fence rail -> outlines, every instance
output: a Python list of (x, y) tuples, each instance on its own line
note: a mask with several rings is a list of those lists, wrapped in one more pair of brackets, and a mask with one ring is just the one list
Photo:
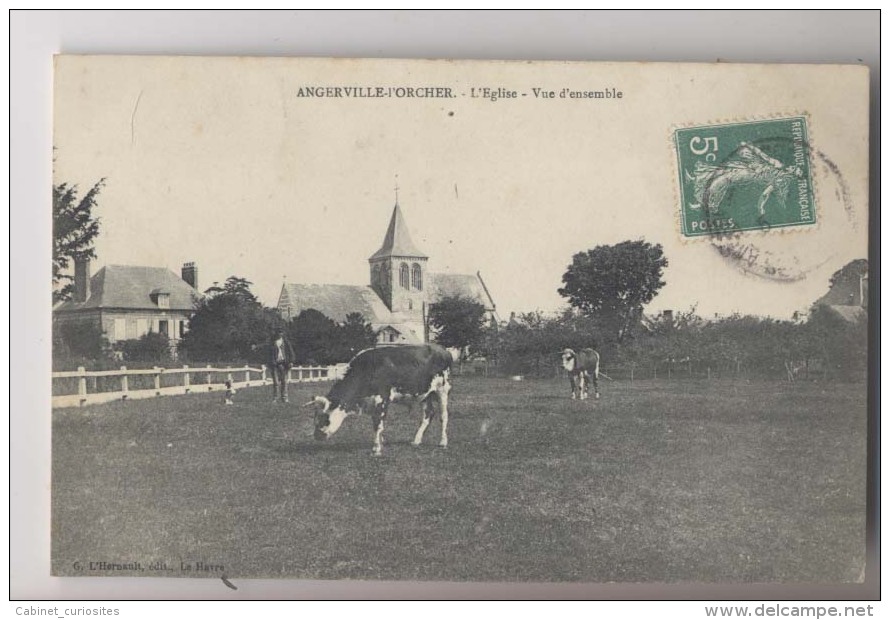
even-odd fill
[[(272, 381), (266, 366), (252, 367), (248, 365), (236, 367), (191, 366), (185, 365), (180, 368), (127, 369), (126, 365), (117, 370), (87, 371), (83, 366), (74, 371), (61, 371), (52, 373), (53, 388), (52, 407), (82, 406), (119, 400), (137, 399), (165, 395), (184, 394), (225, 389), (225, 381), (230, 381), (234, 388), (264, 385)], [(288, 373), (288, 382), (297, 383), (334, 380), (343, 376), (347, 364), (328, 366), (292, 367)]]

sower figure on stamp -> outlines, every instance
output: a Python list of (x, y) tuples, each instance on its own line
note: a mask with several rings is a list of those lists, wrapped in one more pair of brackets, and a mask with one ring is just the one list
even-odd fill
[(294, 361), (295, 357), (293, 349), (286, 337), (283, 329), (279, 328), (273, 334), (270, 349), (270, 355), (269, 364), (272, 375), (273, 387), (273, 403), (280, 399), (281, 402), (288, 402), (287, 387), (287, 380), (288, 372)]

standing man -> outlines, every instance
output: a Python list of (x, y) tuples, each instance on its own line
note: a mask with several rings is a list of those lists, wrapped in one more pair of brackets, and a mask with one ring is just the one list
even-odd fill
[(279, 328), (274, 332), (270, 349), (270, 356), (269, 363), (272, 374), (273, 386), (273, 403), (279, 400), (284, 403), (288, 402), (287, 389), (287, 382), (288, 372), (294, 361), (295, 357), (293, 349), (291, 345), (285, 336), (283, 329)]

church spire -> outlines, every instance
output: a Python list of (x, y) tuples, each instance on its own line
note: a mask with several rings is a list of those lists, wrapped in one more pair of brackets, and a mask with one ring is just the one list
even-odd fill
[(412, 240), (397, 200), (381, 248), (371, 256), (369, 260), (374, 260), (393, 256), (418, 258), (427, 258), (427, 256), (419, 251)]

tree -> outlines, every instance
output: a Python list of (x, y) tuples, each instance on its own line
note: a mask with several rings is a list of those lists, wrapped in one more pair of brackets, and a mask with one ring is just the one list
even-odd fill
[(215, 285), (206, 290), (206, 296), (197, 302), (194, 314), (189, 322), (189, 328), (178, 345), (184, 357), (194, 361), (211, 361), (264, 362), (266, 349), (275, 328), (283, 326), (283, 322), (275, 310), (263, 307), (250, 290), (251, 282), (232, 275), (222, 287)]
[(330, 364), (333, 358), (331, 352), (337, 339), (337, 324), (318, 310), (309, 308), (303, 311), (288, 324), (288, 336), (295, 350), (297, 364)]
[(662, 279), (663, 270), (668, 264), (660, 244), (652, 244), (639, 240), (623, 242), (613, 246), (598, 246), (588, 251), (575, 254), (562, 279), (564, 286), (557, 291), (583, 314), (595, 318), (603, 324), (603, 330), (613, 336), (616, 342), (621, 343), (633, 325), (641, 318), (643, 306), (651, 301), (665, 283)]
[(56, 322), (53, 326), (53, 360), (63, 364), (75, 361), (79, 362), (94, 361), (105, 359), (109, 350), (109, 344), (99, 324), (95, 323), (78, 323)]
[(865, 259), (855, 259), (834, 273), (831, 277), (828, 286), (833, 287), (839, 284), (852, 283), (858, 287), (861, 276), (868, 274), (868, 261)]
[(429, 322), (435, 332), (435, 339), (437, 343), (445, 347), (454, 347), (462, 350), (474, 347), (481, 343), (485, 334), (484, 330), (486, 323), (484, 305), (467, 297), (457, 296), (446, 296), (430, 306), (429, 313)]
[(137, 339), (125, 340), (119, 345), (125, 361), (140, 362), (147, 362), (166, 365), (172, 361), (169, 338), (164, 334), (153, 332), (149, 332)]
[(356, 354), (365, 349), (373, 347), (376, 343), (376, 336), (372, 326), (361, 313), (355, 312), (347, 315), (344, 323), (338, 325), (337, 347), (334, 353), (337, 362), (350, 360)]
[(343, 323), (338, 323), (317, 310), (310, 308), (303, 311), (288, 324), (287, 333), (295, 351), (297, 364), (322, 365), (348, 362), (360, 351), (373, 347), (376, 343), (376, 336), (370, 323), (366, 321), (363, 315), (357, 312), (349, 313)]
[(78, 197), (78, 186), (65, 183), (53, 186), (53, 303), (70, 299), (74, 289), (73, 276), (67, 272), (75, 261), (96, 257), (93, 242), (98, 234), (100, 221), (92, 212), (97, 203), (97, 198), (106, 180), (101, 178), (83, 197)]
[(218, 295), (228, 295), (249, 302), (258, 303), (257, 299), (250, 289), (253, 283), (244, 278), (231, 275), (221, 287), (216, 283), (205, 291), (205, 295), (209, 297), (214, 297)]

